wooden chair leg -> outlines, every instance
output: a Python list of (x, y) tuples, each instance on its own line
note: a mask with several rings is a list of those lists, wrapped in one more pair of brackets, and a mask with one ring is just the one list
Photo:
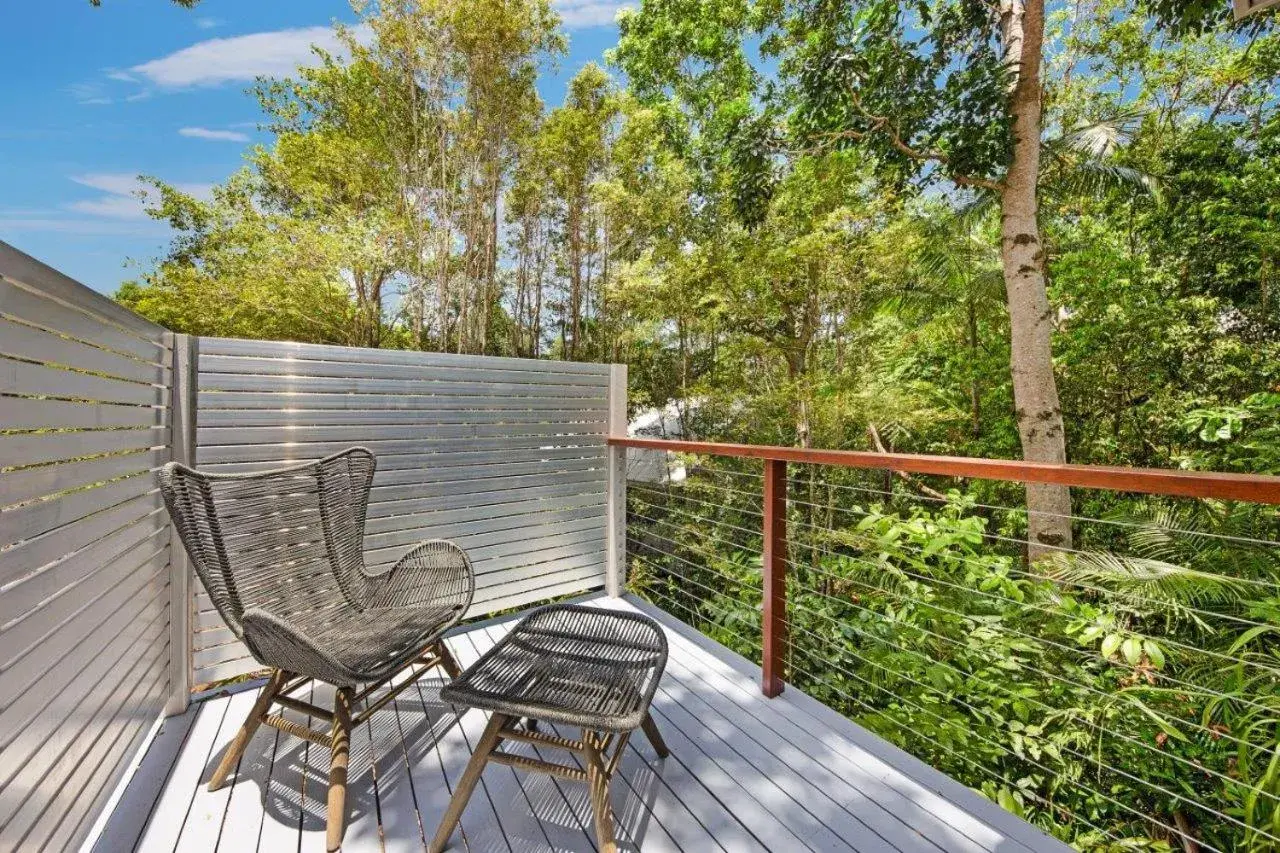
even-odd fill
[(216, 791), (225, 785), (229, 775), (236, 767), (248, 744), (266, 716), (274, 699), (288, 679), (288, 675), (280, 670), (274, 670), (266, 686), (264, 686), (247, 718), (227, 750), (212, 776), (208, 785), (208, 791)]
[(599, 853), (617, 853), (609, 793), (610, 780), (596, 733), (584, 729), (582, 741), (585, 746), (588, 784)]
[(351, 709), (354, 693), (353, 689), (344, 687), (338, 690), (335, 698), (334, 715), (331, 738), (331, 752), (327, 809), (327, 850), (331, 853), (340, 849), (344, 835), (347, 813), (346, 800), (351, 728)]
[(506, 715), (493, 713), (477, 745), (431, 843), (427, 853), (441, 853), (445, 848), (456, 827), (476, 785), (479, 781), (489, 756), (500, 743), (502, 729), (511, 718)]
[(440, 664), (445, 670), (451, 679), (457, 679), (461, 673), (461, 668), (443, 640), (437, 643), (437, 652), (440, 658)]
[(645, 734), (660, 758), (665, 758), (669, 756), (670, 752), (656, 724), (649, 713), (646, 714), (642, 722), (642, 728)]

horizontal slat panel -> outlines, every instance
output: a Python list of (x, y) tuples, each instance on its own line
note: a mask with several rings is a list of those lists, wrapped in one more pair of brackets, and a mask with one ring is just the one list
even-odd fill
[(474, 562), (478, 588), (500, 582), (499, 578), (526, 571), (531, 566), (578, 558), (593, 560), (597, 562), (603, 559), (604, 539), (603, 535), (543, 549), (540, 544), (535, 548), (478, 559)]
[(366, 445), (395, 440), (429, 441), (442, 439), (537, 436), (603, 435), (604, 431), (599, 423), (498, 423), (494, 424), (363, 425), (344, 426), (204, 427), (196, 432), (199, 443), (210, 446), (263, 445), (286, 443), (317, 443), (354, 442)]
[(161, 428), (143, 429), (99, 430), (35, 433), (14, 433), (0, 436), (0, 463), (7, 465), (28, 465), (86, 457), (121, 451), (150, 449), (168, 444), (168, 430)]
[(494, 368), (554, 373), (569, 373), (608, 376), (610, 365), (591, 363), (421, 352), (404, 350), (384, 350), (286, 342), (274, 342), (210, 337), (201, 339), (201, 353), (211, 355), (261, 356), (271, 357), (358, 362), (364, 364), (400, 364), (449, 367), (471, 367)]
[(285, 358), (267, 358), (217, 355), (202, 351), (200, 369), (211, 374), (245, 374), (259, 376), (277, 376), (290, 383), (299, 377), (318, 377), (383, 380), (432, 381), (441, 380), (459, 383), (499, 384), (506, 383), (557, 386), (582, 386), (605, 390), (608, 384), (608, 373), (566, 373), (547, 370), (507, 370), (478, 359), (468, 365), (419, 363), (394, 365), (356, 361), (351, 362)]
[(440, 509), (418, 513), (371, 519), (367, 525), (367, 543), (383, 533), (435, 526), (453, 521), (467, 521), (485, 518), (501, 518), (507, 515), (522, 514), (532, 511), (549, 511), (575, 507), (604, 505), (604, 496), (595, 494), (570, 494), (572, 495), (549, 496), (480, 507), (466, 506), (453, 509)]
[[(128, 685), (132, 689), (131, 698), (117, 709), (102, 709), (92, 737), (82, 744), (87, 750), (77, 763), (58, 766), (66, 776), (49, 795), (42, 791), (42, 799), (47, 797), (48, 805), (39, 822), (26, 830), (29, 843), (42, 845), (38, 849), (66, 849), (55, 846), (62, 839), (83, 838), (85, 828), (78, 825), (87, 816), (95, 815), (111, 793), (110, 785), (122, 776), (160, 708), (159, 701), (166, 683), (165, 670), (158, 668), (152, 676)], [(28, 813), (24, 812), (3, 833), (22, 831)]]
[(233, 631), (220, 621), (212, 623), (210, 627), (200, 628), (197, 624), (193, 644), (193, 649), (198, 650), (207, 649), (239, 641)]
[[(544, 574), (555, 571), (562, 567), (575, 568), (578, 564), (599, 563), (603, 558), (604, 534), (598, 529), (541, 537), (535, 540), (525, 540), (514, 547), (507, 545), (492, 546), (488, 548), (473, 548), (464, 539), (458, 543), (466, 545), (476, 573), (477, 589), (502, 583), (507, 579), (524, 574)], [(221, 621), (210, 617), (202, 621), (202, 627), (196, 634), (198, 649), (230, 642), (235, 638)], [(196, 612), (214, 614), (212, 602), (207, 593), (202, 590), (196, 596)]]
[[(72, 687), (54, 697), (51, 703), (31, 718), (31, 722), (5, 750), (6, 761), (0, 769), (0, 787), (6, 784), (21, 766), (22, 761), (27, 760), (36, 752), (44, 752), (66, 736), (75, 737), (78, 730), (61, 726), (62, 721), (74, 716), (82, 720), (92, 719), (93, 713), (99, 706), (94, 700), (92, 691), (118, 687), (114, 681), (138, 663), (140, 648), (133, 648), (141, 642), (143, 648), (154, 643), (155, 638), (162, 637), (167, 640), (165, 608), (154, 601), (149, 609), (150, 619), (145, 618), (147, 600), (154, 598), (165, 584), (143, 588), (136, 602), (136, 611), (129, 629), (121, 632), (113, 640), (97, 645), (95, 654), (81, 671), (73, 676)], [(142, 568), (150, 569), (157, 575), (164, 569), (149, 560)], [(83, 618), (90, 619), (96, 614), (88, 610)]]
[(269, 410), (207, 409), (200, 412), (201, 427), (243, 427), (292, 425), (298, 427), (376, 425), (508, 424), (576, 423), (594, 424), (603, 433), (606, 416), (604, 409), (490, 410), (442, 409), (425, 408), (417, 410), (376, 410), (356, 411), (341, 409), (319, 410)]
[[(387, 476), (392, 472), (408, 472), (405, 476), (417, 478), (419, 470), (427, 472), (427, 476), (435, 476), (435, 471), (460, 466), (472, 467), (476, 470), (487, 469), (489, 474), (510, 462), (535, 462), (546, 464), (564, 460), (589, 460), (599, 465), (606, 461), (606, 448), (602, 446), (578, 447), (561, 448), (530, 448), (515, 450), (459, 451), (392, 455), (379, 454), (377, 468), (379, 478)], [(236, 463), (226, 463), (203, 459), (200, 464), (214, 471), (232, 473), (267, 470), (280, 464), (279, 460)]]
[[(477, 589), (475, 600), (483, 607), (498, 598), (520, 593), (530, 593), (542, 598), (547, 597), (546, 588), (575, 583), (585, 588), (590, 588), (602, 582), (604, 575), (603, 563), (577, 558), (542, 567), (531, 566), (521, 573), (508, 573), (498, 582)], [(473, 608), (474, 615), (483, 612), (478, 608)], [(538, 571), (548, 567), (550, 571)]]
[(487, 615), (537, 602), (541, 602), (555, 597), (598, 589), (604, 586), (604, 573), (602, 568), (599, 573), (555, 583), (544, 583), (536, 586), (531, 590), (503, 591), (499, 590), (494, 598), (476, 600), (472, 608), (472, 615), (477, 616)]
[(225, 644), (199, 647), (193, 646), (192, 653), (193, 668), (197, 671), (219, 664), (233, 662), (243, 658), (247, 650), (240, 642), (234, 640)]
[(594, 484), (603, 487), (605, 478), (605, 470), (562, 470), (558, 467), (546, 466), (542, 472), (511, 476), (496, 476), (459, 479), (424, 477), (415, 482), (384, 486), (376, 485), (371, 491), (370, 504), (379, 504), (403, 500), (444, 495), (456, 495), (494, 491), (503, 491), (539, 485), (549, 485), (573, 482)]
[[(468, 438), (428, 440), (421, 441), (403, 440), (364, 442), (367, 447), (382, 459), (383, 455), (418, 455), (427, 450), (440, 454), (462, 453), (519, 448), (546, 450), (563, 450), (569, 448), (598, 448), (604, 453), (604, 437), (599, 435)], [(267, 461), (285, 462), (313, 460), (352, 447), (352, 441), (326, 442), (240, 446), (202, 446), (198, 448), (197, 459), (199, 464), (216, 464), (222, 462)]]
[(0, 317), (0, 353), (27, 360), (68, 366), (148, 384), (166, 384), (167, 370), (163, 365), (143, 361), (12, 321)]
[(156, 490), (157, 486), (151, 474), (143, 473), (134, 476), (52, 498), (0, 511), (0, 547), (47, 533), (54, 529), (127, 500)]
[(35, 606), (20, 612), (0, 632), (0, 667), (7, 667), (18, 657), (31, 651), (51, 632), (64, 626), (68, 620), (77, 619), (100, 598), (102, 592), (128, 580), (130, 575), (143, 570), (147, 564), (154, 564), (159, 568), (167, 564), (168, 536), (161, 530), (69, 584)]
[(274, 392), (226, 392), (206, 390), (199, 391), (198, 407), (202, 414), (216, 410), (243, 410), (354, 411), (444, 411), (448, 410), (483, 411), (533, 411), (551, 409), (563, 409), (600, 412), (605, 410), (606, 402), (603, 398), (581, 397), (562, 397), (549, 394), (534, 396), (494, 396), (490, 394), (473, 394), (355, 393), (305, 393), (284, 389)]
[(288, 377), (217, 373), (207, 373), (201, 370), (199, 386), (200, 390), (245, 391), (318, 392), (353, 394), (407, 393), (429, 395), (508, 396), (539, 396), (546, 388), (557, 397), (605, 400), (605, 390), (601, 387), (577, 385), (548, 385), (510, 382), (500, 383), (453, 381), (445, 379), (424, 379), (420, 380), (317, 377)]
[(0, 506), (7, 506), (35, 498), (89, 485), (132, 473), (153, 470), (168, 460), (168, 450), (164, 448), (100, 457), (81, 461), (27, 468), (0, 473)]
[(202, 610), (197, 609), (200, 600), (200, 593), (196, 595), (197, 606), (193, 607), (194, 613), (193, 629), (196, 633), (221, 627), (225, 630), (229, 630), (216, 610), (212, 609), (212, 604), (208, 601), (207, 594), (204, 598), (205, 604), (208, 609)]
[(46, 396), (114, 403), (149, 405), (164, 405), (168, 394), (162, 387), (140, 384), (0, 357), (0, 392), (28, 396)]
[(9, 701), (0, 708), (0, 748), (8, 745), (34, 718), (47, 711), (48, 704), (61, 692), (77, 685), (79, 676), (92, 677), (91, 668), (103, 648), (133, 626), (144, 624), (167, 610), (167, 584), (140, 598), (141, 589), (151, 589), (152, 579), (142, 579), (142, 583), (119, 586), (104, 595), (95, 617), (81, 620), (78, 638), (69, 635), (57, 644), (50, 643), (48, 658), (43, 667), (24, 665), (31, 659), (25, 659), (12, 670), (0, 674), (0, 683), (5, 689)]
[(165, 348), (158, 342), (163, 331), (155, 326), (154, 337), (145, 334), (138, 336), (104, 321), (100, 316), (77, 309), (19, 286), (0, 277), (0, 312), (36, 325), (155, 363), (166, 362)]
[(370, 549), (365, 554), (370, 567), (389, 567), (418, 542), (432, 538), (442, 538), (455, 540), (469, 552), (491, 545), (518, 543), (521, 547), (534, 538), (555, 536), (567, 532), (600, 528), (604, 522), (603, 508), (590, 507), (551, 513), (535, 513), (524, 516), (511, 516), (495, 529), (495, 520), (484, 520), (431, 528), (420, 528), (404, 533), (405, 543)]
[(142, 406), (69, 401), (4, 396), (0, 398), (0, 424), (11, 430), (28, 430), (58, 428), (85, 428), (138, 427), (167, 424), (167, 409)]
[(488, 508), (483, 514), (467, 509), (436, 512), (405, 523), (402, 527), (377, 534), (366, 534), (366, 549), (382, 548), (409, 543), (424, 538), (431, 538), (436, 531), (455, 530), (464, 523), (490, 530), (504, 529), (513, 521), (524, 523), (544, 514), (548, 516), (557, 515), (559, 511), (572, 510), (588, 514), (602, 511), (605, 504), (604, 495), (594, 496), (548, 499), (535, 504), (520, 503)]
[(367, 530), (371, 533), (380, 532), (391, 526), (399, 527), (406, 516), (416, 517), (432, 512), (464, 508), (475, 508), (477, 516), (484, 516), (485, 508), (495, 505), (518, 504), (523, 505), (527, 502), (574, 495), (598, 495), (598, 490), (592, 482), (569, 482), (559, 484), (516, 489), (444, 495), (436, 497), (371, 504), (368, 510)]
[(405, 502), (437, 497), (462, 497), (496, 492), (510, 494), (514, 497), (527, 497), (523, 489), (577, 484), (587, 486), (582, 491), (593, 492), (605, 485), (605, 471), (597, 469), (561, 471), (549, 465), (543, 473), (457, 480), (441, 478), (427, 478), (421, 481), (371, 489), (370, 506), (378, 505), (380, 515), (397, 514), (403, 511), (416, 512), (420, 510)]
[[(152, 721), (162, 709), (169, 687), (166, 668), (163, 660), (168, 648), (167, 642), (156, 654), (158, 662), (151, 667), (154, 676), (125, 684), (135, 686), (133, 697), (103, 730), (91, 753), (76, 766), (76, 770), (63, 786), (51, 810), (59, 820), (52, 832), (43, 843), (48, 850), (75, 849), (85, 841), (95, 824), (95, 820), (149, 735)], [(67, 791), (80, 790), (79, 796), (68, 798)], [(31, 837), (39, 838), (46, 829), (42, 828)]]
[(513, 476), (522, 476), (552, 473), (566, 473), (605, 469), (606, 461), (604, 454), (597, 451), (587, 451), (592, 454), (586, 458), (540, 459), (524, 461), (492, 462), (488, 464), (447, 465), (402, 469), (378, 469), (374, 482), (374, 490), (387, 489), (426, 482), (462, 482), (470, 480), (497, 480)]
[(193, 684), (198, 685), (207, 684), (245, 675), (264, 669), (258, 662), (248, 655), (247, 650), (244, 657), (232, 662), (207, 667), (195, 671), (193, 677)]
[(21, 617), (70, 587), (83, 581), (133, 549), (143, 547), (147, 541), (167, 538), (168, 530), (162, 509), (153, 509), (150, 515), (138, 523), (126, 524), (77, 551), (10, 586), (0, 598), (0, 624), (6, 624)]
[(26, 541), (0, 553), (0, 586), (4, 586), (54, 561), (71, 555), (112, 532), (150, 518), (151, 523), (163, 525), (166, 521), (157, 516), (162, 509), (161, 497), (154, 493), (132, 499), (67, 525), (55, 532)]

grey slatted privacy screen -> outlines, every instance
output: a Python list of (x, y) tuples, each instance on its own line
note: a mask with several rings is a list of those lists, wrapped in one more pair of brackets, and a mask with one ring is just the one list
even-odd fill
[[(378, 468), (372, 491), (365, 545), (371, 570), (385, 569), (419, 540), (438, 537), (455, 539), (469, 552), (478, 576), (473, 616), (603, 585), (605, 574), (606, 436), (610, 366), (606, 365), (204, 338), (198, 344), (197, 465), (212, 471), (249, 471), (313, 459), (359, 443), (377, 454)], [(223, 624), (204, 591), (196, 584), (194, 681), (198, 684), (258, 668)]]
[(0, 850), (74, 849), (83, 839), (164, 705), (169, 685), (169, 527), (152, 473), (167, 460), (170, 359), (166, 332), (83, 286), (0, 242)]

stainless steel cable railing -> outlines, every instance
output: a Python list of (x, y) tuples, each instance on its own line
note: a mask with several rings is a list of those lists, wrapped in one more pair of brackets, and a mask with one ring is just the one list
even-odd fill
[[(1168, 479), (1159, 471), (1121, 478), (1117, 470), (1052, 465), (1024, 472), (1020, 463), (912, 457), (905, 476), (885, 457), (862, 469), (854, 461), (883, 455), (734, 446), (722, 457), (717, 446), (676, 442), (672, 448), (687, 453), (684, 480), (630, 481), (627, 543), (633, 588), (673, 614), (858, 721), (1083, 850), (1157, 849), (1160, 844), (1210, 851), (1280, 850), (1280, 635), (1280, 478), (1222, 475)], [(1011, 505), (1019, 482), (1060, 482), (1072, 486), (1082, 513), (1070, 517), (1075, 539), (1069, 546), (1039, 546), (1040, 558), (1028, 561), (1027, 508)], [(653, 453), (660, 441), (614, 440)], [(952, 467), (980, 480), (947, 477)], [(764, 475), (747, 467), (764, 458)], [(782, 688), (765, 677), (765, 694)]]

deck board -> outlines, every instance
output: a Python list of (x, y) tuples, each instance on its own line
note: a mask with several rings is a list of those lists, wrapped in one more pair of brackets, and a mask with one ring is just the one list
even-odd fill
[[(703, 853), (707, 851), (842, 851), (848, 853), (1025, 853), (1069, 849), (789, 686), (772, 701), (758, 693), (759, 668), (644, 601), (600, 596), (589, 604), (654, 614), (666, 629), (671, 655), (652, 709), (673, 755), (661, 760), (640, 732), (630, 740), (611, 791), (620, 849), (653, 853)], [(132, 849), (145, 852), (324, 850), (328, 752), (264, 726), (250, 743), (231, 785), (211, 794), (204, 785), (257, 694), (254, 688), (200, 702), (166, 728), (181, 735), (157, 739), (135, 777), (140, 787), (110, 819), (96, 850), (121, 851), (120, 839), (137, 840)], [(421, 851), (432, 836), (488, 718), (482, 711), (458, 712), (438, 699), (445, 675), (431, 673), (352, 734), (349, 800), (351, 816), (343, 849), (352, 853)], [(595, 852), (590, 810), (584, 785), (490, 765), (464, 813), (450, 850), (520, 853)], [(448, 644), (463, 667), (475, 660), (518, 621), (513, 617), (466, 626), (449, 635)], [(561, 761), (565, 755), (523, 743), (503, 747)], [(329, 701), (328, 688), (317, 688), (316, 702)]]

